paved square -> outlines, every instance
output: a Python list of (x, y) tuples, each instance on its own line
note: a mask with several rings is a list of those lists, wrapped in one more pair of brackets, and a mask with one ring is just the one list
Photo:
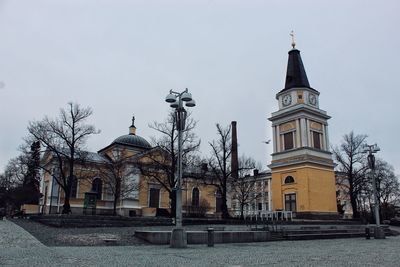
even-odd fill
[(0, 221), (0, 266), (269, 266), (273, 265), (278, 266), (400, 266), (400, 237), (389, 237), (384, 240), (367, 240), (363, 238), (302, 241), (289, 241), (243, 244), (218, 244), (213, 248), (209, 248), (204, 245), (192, 245), (185, 249), (171, 249), (167, 246), (140, 245), (136, 246), (73, 247), (46, 247), (22, 228), (9, 221)]

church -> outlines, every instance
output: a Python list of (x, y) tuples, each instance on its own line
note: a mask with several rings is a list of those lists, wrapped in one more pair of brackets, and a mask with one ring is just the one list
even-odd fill
[[(163, 154), (159, 147), (152, 147), (146, 139), (136, 134), (135, 118), (133, 117), (131, 125), (127, 134), (119, 136), (108, 145), (97, 152), (85, 152), (85, 162), (78, 161), (75, 167), (75, 176), (69, 198), (72, 214), (79, 214), (86, 213), (85, 194), (90, 193), (96, 196), (95, 211), (90, 210), (90, 214), (98, 214), (111, 215), (116, 208), (116, 214), (124, 216), (168, 216), (171, 211), (170, 206), (169, 188), (162, 185), (162, 181), (155, 179), (140, 170), (153, 158), (161, 158)], [(184, 212), (191, 216), (211, 216), (220, 211), (218, 206), (219, 196), (214, 187), (206, 186), (201, 182), (204, 171), (194, 168), (185, 171), (185, 177), (183, 181), (183, 204)], [(58, 171), (54, 163), (56, 159), (46, 154), (42, 160), (51, 172), (42, 172), (41, 191), (43, 197), (40, 204), (41, 208), (40, 212), (46, 214), (61, 213), (65, 197), (63, 191), (57, 182)], [(119, 189), (115, 189), (118, 178), (120, 184)]]
[[(272, 161), (269, 166), (270, 171), (261, 173), (255, 172), (254, 177), (260, 181), (255, 184), (262, 192), (259, 197), (247, 205), (246, 210), (252, 213), (259, 212), (290, 211), (298, 218), (337, 218), (337, 211), (334, 163), (329, 149), (328, 124), (330, 117), (319, 105), (320, 92), (310, 86), (300, 54), (293, 41), (292, 48), (289, 52), (285, 84), (283, 89), (277, 92), (278, 110), (268, 119), (272, 122), (273, 145)], [(170, 200), (168, 191), (160, 182), (143, 175), (138, 164), (144, 164), (149, 155), (160, 153), (159, 148), (154, 148), (142, 137), (136, 134), (136, 129), (133, 118), (128, 134), (120, 136), (96, 153), (88, 152), (89, 164), (80, 167), (82, 179), (75, 179), (71, 192), (71, 209), (73, 213), (83, 213), (85, 193), (91, 191), (95, 192), (97, 197), (96, 214), (111, 214), (115, 204), (119, 215), (128, 216), (158, 216), (161, 209), (170, 212)], [(205, 174), (201, 171), (193, 171), (183, 182), (183, 212), (189, 214), (191, 210), (202, 210), (203, 216), (218, 216), (220, 204), (219, 194), (214, 187), (201, 182), (204, 177), (199, 177), (198, 173)], [(130, 182), (137, 185), (135, 189), (120, 195), (117, 203), (98, 166), (107, 165), (111, 159), (124, 154), (123, 167), (130, 172), (127, 178)], [(53, 177), (58, 173), (55, 169), (51, 174), (44, 172), (40, 191), (44, 194), (41, 204), (43, 213), (59, 213), (65, 196)], [(236, 216), (238, 203), (231, 201), (233, 195), (228, 195), (228, 205), (231, 215)], [(52, 164), (50, 158), (47, 164)]]

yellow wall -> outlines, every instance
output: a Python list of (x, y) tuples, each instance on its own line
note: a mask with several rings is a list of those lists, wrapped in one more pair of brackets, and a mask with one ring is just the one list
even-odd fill
[[(273, 210), (284, 209), (284, 197), (286, 193), (296, 193), (296, 200), (297, 212), (337, 212), (336, 199), (335, 175), (333, 169), (332, 169), (310, 165), (294, 165), (296, 166), (285, 167), (272, 169), (272, 198)], [(290, 184), (284, 184), (284, 180), (289, 175), (294, 177), (295, 182)]]

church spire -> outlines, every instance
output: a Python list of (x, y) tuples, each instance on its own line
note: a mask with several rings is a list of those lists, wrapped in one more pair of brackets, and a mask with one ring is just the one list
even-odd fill
[(292, 45), (293, 49), (288, 52), (289, 56), (288, 61), (286, 78), (284, 90), (296, 87), (305, 87), (310, 88), (310, 84), (309, 84), (303, 63), (300, 55), (300, 51), (299, 50), (295, 48), (294, 34), (292, 30), (291, 34), (292, 40)]

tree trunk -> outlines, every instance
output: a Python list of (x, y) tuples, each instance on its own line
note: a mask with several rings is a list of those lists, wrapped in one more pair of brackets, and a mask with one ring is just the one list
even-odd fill
[(118, 200), (118, 196), (116, 195), (114, 196), (113, 211), (113, 216), (116, 216), (117, 215), (116, 210), (116, 208)]
[(357, 196), (355, 192), (354, 193), (353, 178), (350, 176), (352, 175), (350, 172), (349, 177), (349, 187), (350, 198), (353, 214), (353, 219), (359, 218), (359, 215), (357, 201)]
[(227, 219), (230, 218), (230, 215), (228, 211), (227, 202), (226, 192), (225, 191), (222, 195), (222, 207), (221, 205), (222, 217), (223, 219)]
[(66, 193), (65, 197), (64, 202), (62, 213), (63, 214), (70, 214), (71, 212), (70, 204), (69, 199), (69, 194)]
[(121, 179), (119, 178), (117, 178), (116, 183), (115, 193), (114, 197), (113, 210), (113, 214), (114, 216), (117, 215), (116, 210), (117, 202), (119, 201), (121, 194)]
[(244, 217), (244, 205), (245, 204), (241, 203), (240, 208), (240, 219), (242, 219), (243, 221)]

